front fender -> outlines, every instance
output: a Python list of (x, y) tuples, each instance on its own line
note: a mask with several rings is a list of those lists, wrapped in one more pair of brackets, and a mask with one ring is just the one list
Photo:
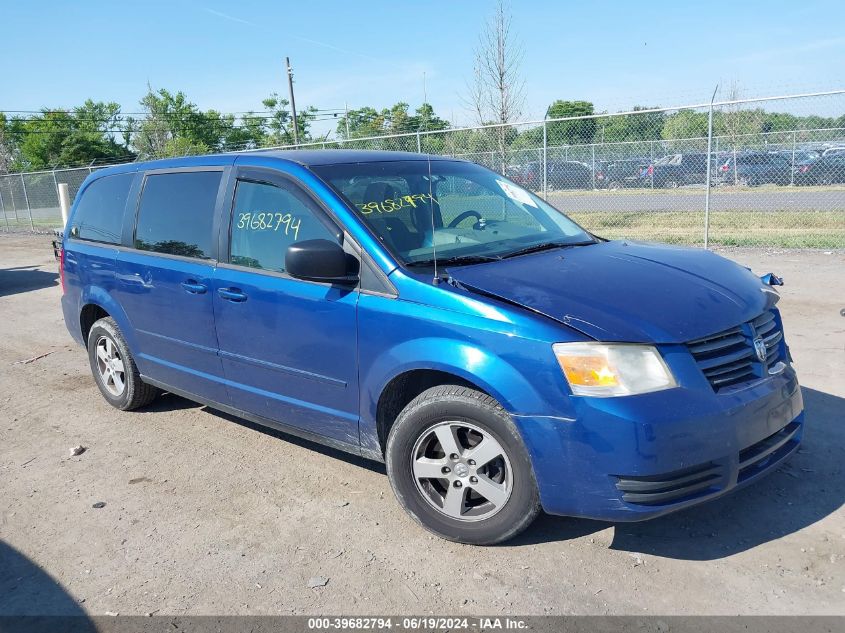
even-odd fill
[(535, 412), (543, 409), (543, 398), (516, 368), (501, 357), (464, 341), (437, 337), (428, 337), (404, 341), (382, 351), (361, 374), (361, 410), (360, 433), (362, 448), (381, 452), (377, 429), (377, 411), (380, 395), (391, 381), (402, 374), (416, 370), (434, 370), (449, 373), (475, 385), (493, 397), (510, 413), (530, 411)]

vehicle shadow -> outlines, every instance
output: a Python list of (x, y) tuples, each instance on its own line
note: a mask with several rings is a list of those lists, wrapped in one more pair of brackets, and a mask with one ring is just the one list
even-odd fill
[[(0, 617), (18, 616), (22, 619), (10, 618), (0, 625), (1, 630), (17, 630), (17, 626), (26, 627), (18, 630), (56, 630), (57, 622), (51, 620), (51, 616), (72, 616), (73, 631), (90, 631), (94, 633), (97, 629), (75, 599), (62, 587), (60, 583), (22, 553), (0, 540)], [(63, 624), (70, 623), (62, 617)]]
[(766, 478), (719, 499), (670, 515), (639, 523), (611, 523), (546, 516), (510, 545), (528, 544), (567, 539), (614, 527), (611, 549), (685, 560), (712, 560), (730, 556), (803, 529), (839, 510), (845, 502), (845, 479), (841, 457), (841, 447), (845, 442), (845, 426), (841, 422), (845, 398), (803, 387), (806, 416), (806, 425), (801, 449), (788, 462)]
[(47, 287), (57, 285), (58, 272), (48, 272), (38, 269), (38, 266), (21, 266), (12, 268), (0, 269), (0, 297), (41, 289)]

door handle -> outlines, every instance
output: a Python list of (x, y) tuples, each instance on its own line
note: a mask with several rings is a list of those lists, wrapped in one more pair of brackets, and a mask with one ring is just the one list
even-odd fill
[(185, 290), (187, 292), (191, 294), (203, 294), (207, 291), (207, 287), (203, 284), (198, 283), (194, 280), (188, 280), (180, 284)]
[(219, 288), (218, 291), (219, 296), (224, 299), (233, 302), (243, 302), (247, 300), (247, 295), (241, 291), (237, 288)]

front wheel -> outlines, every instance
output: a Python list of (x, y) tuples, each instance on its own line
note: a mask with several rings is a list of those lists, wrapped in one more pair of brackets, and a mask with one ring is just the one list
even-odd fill
[(448, 540), (481, 545), (498, 543), (513, 537), (529, 526), (540, 510), (538, 493), (529, 457), (519, 434), (507, 414), (493, 398), (470, 388), (452, 385), (429, 388), (410, 403), (399, 415), (389, 434), (386, 453), (387, 472), (395, 494), (405, 510), (425, 528)]

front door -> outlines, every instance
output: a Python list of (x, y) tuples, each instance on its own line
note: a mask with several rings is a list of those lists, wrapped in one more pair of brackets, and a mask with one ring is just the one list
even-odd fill
[(340, 241), (340, 233), (317, 203), (296, 183), (275, 171), (242, 168), (238, 174), (229, 229), (228, 263), (221, 263), (216, 272), (213, 296), (218, 344), (232, 405), (254, 415), (348, 443), (358, 444), (358, 391), (356, 317), (358, 293), (354, 287), (304, 281), (286, 275), (284, 263), (286, 247), (299, 240), (324, 239)]

